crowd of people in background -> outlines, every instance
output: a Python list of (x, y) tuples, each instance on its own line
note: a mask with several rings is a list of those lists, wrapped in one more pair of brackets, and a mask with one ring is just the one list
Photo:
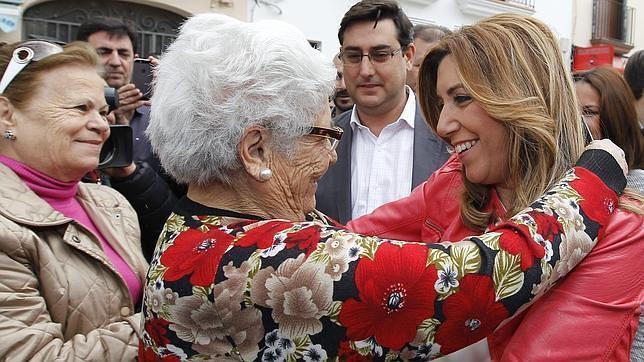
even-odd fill
[[(413, 25), (396, 0), (360, 0), (350, 7), (338, 24), (339, 51), (330, 59), (312, 47), (298, 28), (280, 21), (243, 22), (220, 14), (195, 14), (180, 27), (178, 37), (162, 54), (145, 58), (154, 70), (154, 91), (149, 99), (132, 81), (138, 35), (126, 24), (116, 19), (89, 19), (78, 27), (76, 41), (63, 45), (41, 39), (0, 45), (0, 310), (0, 360), (159, 361), (163, 360), (312, 361), (339, 360), (540, 361), (596, 360), (637, 361), (644, 359), (644, 130), (644, 49), (631, 54), (623, 73), (606, 66), (573, 73), (563, 59), (558, 40), (545, 23), (526, 15), (500, 14), (453, 30), (437, 25)], [(99, 167), (102, 149), (116, 126), (132, 130), (131, 162), (115, 167)], [(113, 90), (115, 105), (106, 95)]]

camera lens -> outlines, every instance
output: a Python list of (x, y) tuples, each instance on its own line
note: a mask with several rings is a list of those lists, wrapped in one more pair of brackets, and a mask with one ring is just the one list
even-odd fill
[(99, 168), (103, 167), (111, 162), (116, 152), (116, 145), (113, 138), (109, 137), (104, 144), (101, 149), (99, 158), (99, 162), (98, 166)]

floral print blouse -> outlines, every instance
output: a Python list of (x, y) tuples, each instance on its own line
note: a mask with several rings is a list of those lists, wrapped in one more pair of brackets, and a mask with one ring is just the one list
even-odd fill
[(167, 221), (148, 273), (143, 304), (144, 329), (139, 352), (140, 360), (241, 360), (245, 361), (402, 360), (428, 360), (454, 351), (488, 336), (505, 320), (524, 309), (568, 272), (589, 252), (617, 202), (617, 195), (594, 174), (582, 168), (575, 168), (549, 192), (509, 221), (495, 226), (482, 235), (453, 243), (428, 244), (394, 241), (356, 234), (317, 218), (304, 222), (281, 220), (244, 220), (221, 217), (214, 210), (184, 198)]

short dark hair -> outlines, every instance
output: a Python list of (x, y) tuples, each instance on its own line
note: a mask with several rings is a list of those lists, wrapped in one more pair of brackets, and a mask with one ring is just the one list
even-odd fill
[(624, 69), (624, 76), (636, 100), (638, 100), (642, 97), (642, 93), (644, 86), (644, 49), (636, 52), (630, 56)]
[(419, 39), (429, 43), (438, 42), (443, 36), (453, 33), (447, 28), (442, 26), (430, 24), (418, 24), (413, 27), (414, 35), (414, 40)]
[(338, 33), (339, 44), (343, 45), (344, 34), (347, 28), (354, 23), (366, 21), (375, 21), (376, 25), (381, 19), (391, 19), (394, 23), (397, 29), (399, 42), (402, 47), (406, 47), (413, 42), (413, 25), (396, 1), (392, 0), (364, 0), (355, 4), (347, 11), (342, 19)]
[(137, 35), (131, 27), (121, 22), (110, 19), (91, 19), (81, 24), (77, 33), (76, 40), (87, 41), (91, 35), (100, 32), (105, 32), (109, 35), (107, 36), (120, 38), (126, 36), (130, 38), (134, 52), (137, 52)]

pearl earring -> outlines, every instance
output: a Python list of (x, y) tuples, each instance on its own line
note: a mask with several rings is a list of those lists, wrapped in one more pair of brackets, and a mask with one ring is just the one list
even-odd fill
[(15, 139), (16, 141), (16, 137), (12, 130), (6, 130), (4, 133), (3, 137), (6, 139), (14, 141)]
[(262, 168), (259, 173), (259, 176), (260, 180), (265, 181), (269, 180), (272, 176), (272, 172), (271, 169), (267, 168)]

